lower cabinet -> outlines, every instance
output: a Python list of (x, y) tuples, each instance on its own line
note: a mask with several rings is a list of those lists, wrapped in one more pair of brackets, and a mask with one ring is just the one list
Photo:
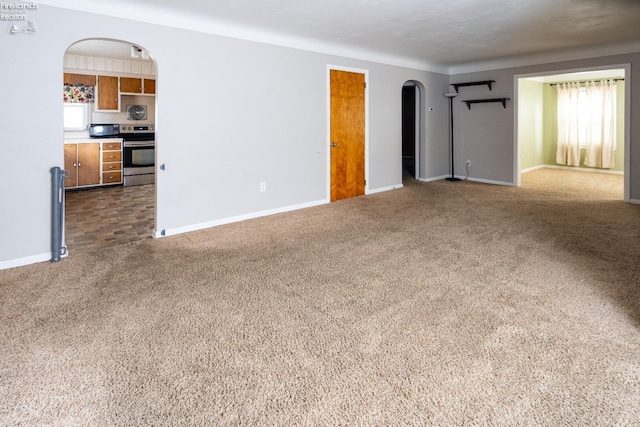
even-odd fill
[(122, 148), (121, 150), (122, 143), (118, 142), (110, 142), (108, 143), (102, 143), (102, 184), (111, 184), (122, 183)]
[(96, 185), (100, 184), (100, 143), (79, 143), (77, 144), (65, 144), (65, 169), (70, 171), (69, 177), (65, 178), (65, 187), (67, 188)]
[(80, 142), (78, 143), (65, 143), (64, 147), (65, 169), (69, 171), (69, 175), (65, 180), (65, 188), (73, 188), (117, 184), (122, 183), (122, 142)]

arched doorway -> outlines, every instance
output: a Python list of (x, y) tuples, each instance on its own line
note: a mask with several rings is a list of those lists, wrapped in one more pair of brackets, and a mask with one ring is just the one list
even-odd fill
[(64, 141), (65, 169), (70, 172), (65, 182), (65, 205), (64, 244), (70, 252), (108, 247), (152, 237), (155, 224), (155, 210), (156, 200), (155, 177), (156, 68), (153, 58), (143, 47), (128, 41), (100, 39), (84, 39), (73, 44), (65, 51), (63, 74), (64, 110)]
[(402, 88), (402, 174), (403, 180), (412, 178), (418, 180), (420, 177), (420, 171), (421, 163), (420, 158), (421, 154), (420, 143), (423, 132), (423, 128), (421, 109), (422, 102), (421, 101), (422, 91), (419, 84), (413, 81), (406, 81)]

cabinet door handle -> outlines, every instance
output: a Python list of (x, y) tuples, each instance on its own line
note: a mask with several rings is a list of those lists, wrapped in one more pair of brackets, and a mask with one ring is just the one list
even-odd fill
[(111, 156), (108, 157), (110, 158), (115, 158), (116, 156), (115, 155), (111, 155)]
[(73, 163), (73, 167), (75, 168), (79, 165), (77, 163)]
[(81, 167), (81, 163), (79, 161), (78, 163), (78, 167)]

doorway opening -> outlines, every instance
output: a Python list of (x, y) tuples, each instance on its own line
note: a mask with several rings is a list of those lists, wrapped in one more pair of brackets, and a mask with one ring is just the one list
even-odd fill
[[(629, 144), (630, 138), (628, 125), (630, 118), (630, 64), (624, 64), (586, 69), (563, 70), (515, 76), (516, 111), (514, 147), (514, 181), (518, 187), (522, 184), (522, 174), (544, 168), (549, 169), (578, 171), (620, 176), (622, 183), (620, 197), (629, 202)], [(557, 138), (557, 83), (580, 82), (615, 79), (617, 88), (616, 123), (616, 134), (615, 167), (601, 168), (584, 167), (582, 160), (579, 166), (564, 166), (556, 163)], [(584, 158), (584, 147), (580, 148), (580, 156)]]
[(402, 160), (402, 177), (403, 181), (409, 179), (419, 180), (421, 175), (422, 159), (422, 154), (421, 143), (424, 125), (424, 120), (422, 112), (422, 107), (423, 103), (422, 98), (424, 91), (422, 86), (419, 82), (413, 81), (408, 81), (403, 84), (402, 91), (402, 150), (401, 154)]
[(407, 178), (417, 179), (419, 175), (419, 114), (419, 100), (420, 92), (418, 86), (412, 82), (406, 82), (402, 88), (402, 168), (403, 180)]
[(63, 82), (64, 104), (64, 149), (65, 167), (69, 172), (65, 185), (63, 244), (71, 252), (115, 246), (152, 237), (156, 220), (156, 198), (155, 173), (156, 145), (155, 134), (156, 112), (156, 72), (155, 61), (145, 49), (134, 43), (109, 39), (85, 39), (72, 44), (64, 54)]

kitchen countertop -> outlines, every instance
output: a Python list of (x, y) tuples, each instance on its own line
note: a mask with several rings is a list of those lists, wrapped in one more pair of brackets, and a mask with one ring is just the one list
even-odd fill
[(79, 143), (92, 143), (113, 142), (121, 142), (124, 140), (121, 138), (93, 138), (85, 136), (80, 137), (64, 137), (64, 144)]

